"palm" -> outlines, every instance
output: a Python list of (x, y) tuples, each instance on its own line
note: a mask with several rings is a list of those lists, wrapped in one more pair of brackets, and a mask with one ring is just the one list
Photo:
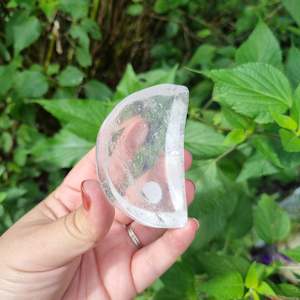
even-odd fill
[(91, 296), (92, 294), (97, 299), (131, 299), (137, 292), (134, 284), (131, 266), (132, 257), (136, 251), (135, 246), (128, 240), (128, 236), (125, 227), (117, 221), (115, 221), (109, 233), (101, 243), (100, 245), (82, 255), (80, 264), (75, 272), (74, 277), (67, 290), (64, 299), (84, 299), (83, 295)]
[[(143, 226), (135, 222), (110, 206), (106, 200), (100, 200), (104, 196), (96, 181), (95, 160), (95, 148), (78, 163), (68, 175), (60, 187), (26, 215), (1, 237), (0, 244), (0, 255), (7, 259), (0, 264), (0, 297), (7, 299), (19, 299), (21, 294), (22, 299), (70, 299), (75, 300), (112, 299), (125, 300), (133, 298), (135, 294), (142, 291), (147, 287), (175, 262), (177, 258), (192, 242), (197, 226), (197, 222), (189, 221), (187, 226), (181, 229), (168, 230), (156, 229)], [(92, 179), (94, 203), (88, 214), (97, 232), (91, 235), (90, 229), (77, 225), (84, 223), (77, 219), (78, 215), (87, 219), (87, 213), (82, 207), (81, 182), (87, 179)], [(130, 239), (126, 227), (129, 223), (143, 244), (142, 249), (137, 249)], [(193, 183), (186, 181), (187, 202), (191, 202), (194, 192)], [(191, 163), (191, 158), (189, 154), (185, 162), (185, 168), (189, 167)]]
[[(109, 298), (114, 299), (131, 299), (136, 293), (141, 291), (148, 286), (163, 272), (162, 270), (168, 268), (176, 257), (173, 249), (169, 249), (169, 259), (164, 261), (160, 267), (156, 267), (151, 261), (157, 255), (150, 252), (156, 251), (158, 255), (164, 245), (160, 245), (160, 240), (155, 244), (152, 243), (165, 233), (165, 230), (145, 227), (133, 221), (116, 209), (115, 219), (109, 232), (101, 243), (81, 257), (81, 262), (76, 271), (76, 275), (71, 283), (65, 296), (65, 299), (82, 299), (75, 293), (84, 293), (81, 295), (95, 295), (95, 299)], [(144, 246), (150, 245), (145, 247), (139, 251), (129, 238), (126, 227), (130, 223)], [(192, 183), (187, 180), (186, 184), (187, 200), (189, 204), (192, 200), (194, 192)], [(75, 176), (71, 173), (66, 183), (73, 187), (78, 184), (78, 176)], [(185, 167), (187, 170), (191, 164), (191, 156), (186, 152)], [(166, 236), (166, 241), (172, 238), (172, 232), (176, 234), (176, 230), (170, 230)], [(185, 242), (179, 242), (177, 246), (183, 249), (186, 247)], [(95, 178), (96, 174), (90, 172), (88, 178)], [(80, 168), (83, 175), (86, 166)], [(86, 273), (86, 277), (81, 275)]]

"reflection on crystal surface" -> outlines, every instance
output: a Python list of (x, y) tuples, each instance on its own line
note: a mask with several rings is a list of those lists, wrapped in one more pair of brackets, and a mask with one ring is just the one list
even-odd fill
[(97, 168), (100, 181), (104, 191), (109, 201), (139, 223), (149, 226), (166, 228), (181, 227), (187, 223), (187, 215), (184, 178), (184, 130), (188, 104), (188, 89), (183, 86), (168, 84), (163, 84), (139, 91), (127, 97), (117, 105), (104, 122), (99, 132), (97, 140)]

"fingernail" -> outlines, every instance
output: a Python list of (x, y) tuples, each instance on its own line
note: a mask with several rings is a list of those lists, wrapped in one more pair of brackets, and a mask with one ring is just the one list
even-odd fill
[(194, 182), (192, 180), (188, 179), (188, 180), (192, 185), (194, 189), (194, 193), (196, 190), (196, 186)]
[(198, 220), (195, 218), (193, 218), (193, 220), (196, 225), (196, 230), (198, 231), (200, 225)]
[(186, 160), (187, 159), (192, 161), (193, 159), (192, 153), (189, 151), (185, 149), (184, 156), (185, 156), (184, 159)]
[(91, 205), (91, 201), (90, 197), (86, 191), (85, 189), (85, 185), (86, 181), (82, 181), (81, 186), (82, 203), (83, 206), (86, 211), (89, 211)]

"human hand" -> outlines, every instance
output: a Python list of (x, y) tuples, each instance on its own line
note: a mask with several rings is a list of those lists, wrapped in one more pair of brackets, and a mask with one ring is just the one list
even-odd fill
[[(169, 268), (191, 243), (198, 228), (198, 222), (191, 218), (184, 228), (167, 230), (151, 228), (136, 223), (109, 204), (104, 195), (97, 180), (95, 162), (95, 149), (93, 148), (70, 172), (60, 186), (44, 200), (23, 217), (5, 233), (0, 239), (0, 299), (44, 299), (70, 299), (74, 300), (111, 299), (123, 300), (131, 299), (138, 293), (142, 291)], [(119, 147), (127, 147), (127, 153), (134, 153), (137, 146), (143, 141), (144, 136), (129, 142), (127, 137), (131, 136), (132, 130), (136, 132), (140, 125), (140, 121), (135, 121), (125, 128)], [(138, 249), (128, 236), (127, 228), (129, 224), (139, 238), (143, 247)], [(195, 190), (193, 183), (186, 179), (186, 197), (189, 204), (192, 200)], [(185, 169), (189, 168), (191, 164), (191, 155), (185, 151)], [(117, 161), (110, 171), (118, 172)]]

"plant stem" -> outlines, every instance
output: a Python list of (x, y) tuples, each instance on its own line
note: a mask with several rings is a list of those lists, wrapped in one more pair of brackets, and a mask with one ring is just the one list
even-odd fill
[(50, 42), (47, 53), (45, 61), (44, 66), (45, 71), (47, 71), (49, 65), (51, 61), (52, 56), (55, 43), (55, 38), (52, 33), (50, 39)]
[(222, 252), (225, 254), (227, 254), (230, 243), (230, 235), (228, 234), (225, 240), (224, 245)]
[(99, 4), (100, 4), (100, 0), (93, 0), (92, 8), (91, 12), (91, 16), (90, 16), (92, 20), (96, 20), (98, 14)]
[(237, 147), (237, 145), (234, 146), (226, 151), (215, 159), (215, 163), (216, 163), (220, 160), (226, 156), (230, 153), (234, 151)]
[(51, 61), (54, 49), (55, 44), (58, 37), (59, 23), (56, 21), (54, 21), (53, 29), (52, 29), (50, 37), (50, 43), (47, 51), (46, 58), (44, 64), (44, 68), (46, 72)]
[(214, 100), (212, 97), (210, 100), (206, 102), (206, 103), (203, 107), (202, 109), (205, 110), (207, 110), (210, 105), (211, 105)]

